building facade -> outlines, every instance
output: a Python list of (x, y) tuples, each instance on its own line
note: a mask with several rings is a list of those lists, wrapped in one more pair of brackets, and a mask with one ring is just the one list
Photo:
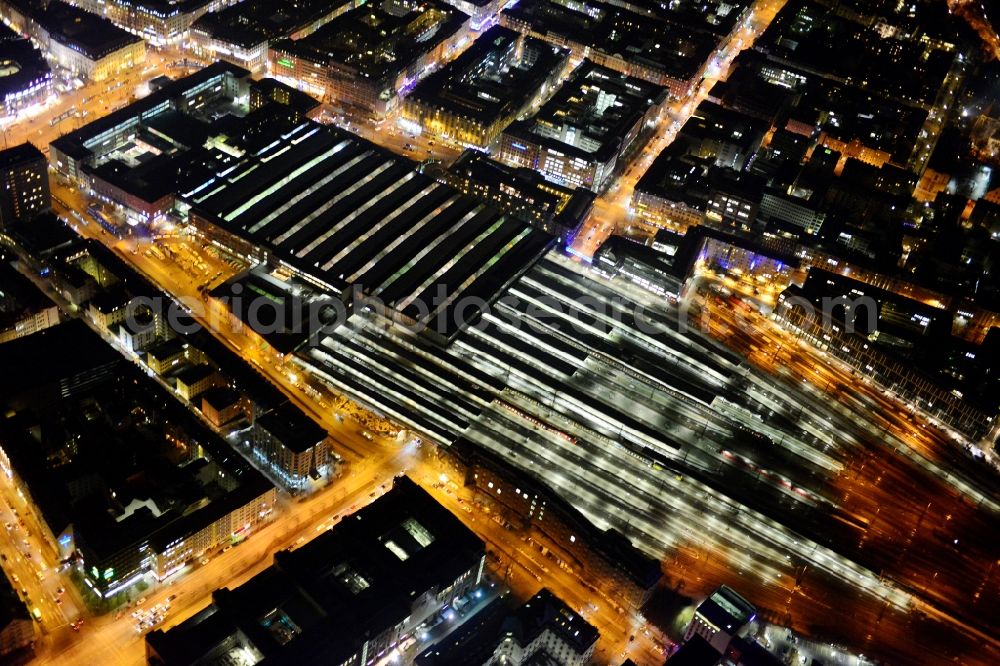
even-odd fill
[[(496, 152), (498, 159), (514, 166), (535, 169), (555, 183), (569, 187), (583, 186), (599, 193), (607, 186), (620, 164), (642, 144), (641, 137), (647, 136), (654, 126), (666, 100), (666, 93), (662, 87), (618, 73), (586, 60), (550, 99), (530, 118), (512, 123), (503, 133), (498, 142)], [(595, 116), (601, 116), (601, 123), (592, 122)]]
[(48, 178), (47, 161), (44, 154), (31, 143), (25, 143), (0, 152), (0, 229), (11, 224), (29, 220), (51, 208), (51, 193)]
[(332, 465), (332, 453), (328, 433), (290, 402), (254, 419), (251, 444), (255, 457), (266, 462), (273, 471), (294, 490), (304, 488), (309, 482), (310, 477), (317, 478)]

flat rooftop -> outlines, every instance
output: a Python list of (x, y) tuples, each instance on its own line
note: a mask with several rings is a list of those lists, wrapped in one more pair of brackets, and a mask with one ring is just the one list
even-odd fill
[(584, 187), (569, 188), (547, 180), (539, 173), (533, 169), (514, 167), (492, 159), (485, 153), (478, 150), (468, 149), (461, 154), (448, 171), (456, 176), (510, 192), (516, 192), (519, 199), (541, 211), (550, 211), (557, 214), (574, 205), (586, 208), (590, 206), (594, 199), (594, 193)]
[(161, 19), (165, 19), (178, 14), (183, 14), (195, 12), (210, 4), (211, 0), (132, 0), (128, 4), (134, 7), (140, 15), (145, 14), (153, 16)]
[(697, 29), (697, 25), (673, 23), (663, 18), (669, 14), (661, 6), (653, 16), (634, 12), (622, 7), (591, 0), (573, 7), (555, 0), (522, 0), (502, 12), (512, 20), (530, 25), (534, 33), (555, 36), (562, 36), (571, 41), (611, 54), (618, 54), (627, 62), (650, 68), (677, 80), (688, 80), (697, 73), (714, 49), (718, 41), (718, 36)]
[(479, 567), (486, 550), (483, 541), (407, 477), (398, 477), (389, 492), (298, 549), (276, 553), (273, 565), (241, 586), (214, 592), (214, 605), (169, 631), (154, 631), (146, 636), (147, 644), (167, 666), (191, 663), (208, 655), (226, 651), (239, 641), (247, 652), (278, 663), (314, 663), (321, 654), (325, 663), (341, 663), (359, 649), (366, 638), (407, 620), (414, 600), (426, 592), (448, 586), (463, 574)]
[(635, 185), (635, 192), (644, 193), (674, 201), (680, 201), (695, 207), (704, 206), (708, 198), (711, 187), (707, 177), (714, 160), (687, 154), (686, 147), (679, 143), (674, 143), (660, 153)]
[(224, 61), (217, 61), (184, 78), (171, 81), (158, 90), (118, 110), (114, 111), (54, 140), (50, 145), (57, 150), (77, 160), (86, 160), (94, 155), (94, 149), (100, 149), (100, 143), (111, 131), (130, 124), (138, 125), (145, 117), (167, 110), (187, 94), (197, 90), (219, 77), (230, 75), (238, 79), (243, 78), (249, 79), (250, 71)]
[(334, 11), (336, 7), (354, 4), (354, 0), (300, 0), (291, 4), (280, 0), (245, 0), (220, 11), (206, 13), (193, 23), (191, 30), (209, 35), (213, 38), (243, 47), (253, 47), (265, 41), (286, 37), (307, 27), (311, 23)]
[(30, 314), (55, 305), (33, 283), (14, 268), (9, 262), (10, 257), (5, 257), (0, 249), (0, 332), (14, 325), (24, 317)]
[(132, 44), (142, 42), (141, 38), (126, 31), (105, 18), (65, 3), (60, 0), (52, 0), (46, 9), (38, 18), (39, 23), (48, 31), (52, 39), (82, 53), (92, 60), (98, 60)]
[(351, 69), (362, 77), (375, 80), (393, 79), (421, 57), (457, 32), (470, 17), (453, 7), (438, 0), (423, 0), (423, 2), (409, 6), (401, 2), (368, 3), (338, 16), (312, 34), (297, 40), (283, 40), (273, 44), (274, 50), (286, 52), (318, 64), (337, 65)]
[[(935, 40), (922, 40), (923, 29), (913, 31), (913, 38), (904, 30), (896, 32), (885, 23), (874, 22), (870, 25), (862, 24), (863, 16), (853, 21), (847, 12), (829, 8), (811, 0), (796, 0), (787, 4), (753, 46), (778, 65), (796, 70), (808, 78), (820, 77), (849, 82), (876, 95), (911, 104), (932, 104), (957, 54), (944, 48), (937, 48)], [(923, 3), (912, 3), (912, 11), (924, 12)], [(953, 20), (943, 15), (938, 20), (946, 25)], [(831, 58), (830, 53), (837, 53), (839, 57)], [(888, 22), (895, 24), (896, 16)]]
[(567, 155), (590, 160), (607, 161), (618, 152), (628, 132), (651, 107), (661, 102), (664, 94), (663, 87), (615, 71), (585, 60), (555, 94), (532, 117), (512, 123), (505, 132), (514, 137), (521, 137)]
[(495, 25), (482, 35), (457, 58), (421, 81), (407, 98), (433, 108), (441, 109), (453, 115), (489, 124), (522, 108), (534, 95), (538, 94), (543, 83), (565, 64), (569, 56), (569, 51), (538, 39), (527, 38), (518, 53), (519, 32)]
[[(543, 588), (519, 608), (507, 614), (503, 613), (502, 600), (498, 600), (481, 611), (483, 617), (476, 616), (470, 619), (453, 633), (417, 656), (415, 663), (419, 666), (461, 666), (469, 663), (486, 663), (499, 645), (506, 637), (514, 637), (520, 645), (526, 647), (546, 631), (552, 632), (579, 654), (584, 653), (598, 638), (600, 633), (547, 588)], [(536, 663), (562, 663), (555, 654), (549, 654), (543, 646), (540, 652), (547, 655), (549, 659), (539, 658)], [(475, 655), (475, 662), (468, 655)]]
[[(269, 483), (164, 389), (134, 365), (122, 362), (121, 357), (80, 321), (76, 320), (1, 346), (0, 359), (4, 368), (31, 365), (32, 384), (50, 383), (60, 396), (55, 402), (39, 398), (37, 390), (20, 384), (3, 403), (4, 416), (0, 423), (6, 453), (31, 492), (50, 528), (57, 534), (72, 522), (78, 545), (82, 544), (87, 558), (96, 557), (98, 563), (128, 547), (148, 540), (156, 549), (208, 525), (229, 512), (270, 489)], [(75, 357), (72, 367), (61, 366), (65, 356)], [(38, 372), (58, 362), (61, 367)]]
[(929, 113), (922, 108), (895, 100), (874, 90), (866, 90), (829, 80), (819, 79), (810, 82), (804, 86), (795, 109), (791, 113), (796, 119), (814, 123), (830, 136), (849, 143), (856, 138), (863, 144), (890, 154), (894, 162), (905, 163), (913, 152), (919, 139), (919, 134)]
[(191, 214), (267, 249), (323, 291), (343, 296), (354, 287), (412, 321), (427, 322), (447, 336), (460, 328), (455, 309), (464, 299), (473, 306), (463, 308), (466, 318), (475, 314), (475, 299), (491, 300), (550, 246), (552, 237), (416, 171), (413, 163), (343, 130), (306, 120), (277, 128), (273, 140), (255, 153), (247, 152), (237, 165), (215, 174), (181, 197), (191, 205)]
[[(4, 76), (0, 76), (0, 100), (7, 99), (33, 87), (47, 78), (51, 78), (51, 70), (42, 52), (34, 47), (29, 39), (0, 39), (0, 62), (4, 63), (8, 62), (14, 65), (1, 68), (8, 73)], [(4, 30), (10, 30), (3, 25)]]
[(265, 430), (281, 442), (284, 447), (296, 453), (305, 452), (325, 440), (328, 436), (327, 431), (291, 402), (287, 402), (265, 414), (256, 417), (254, 421), (255, 427), (259, 427)]
[[(5, 172), (10, 170), (40, 162), (46, 162), (46, 157), (33, 143), (26, 142), (0, 151), (0, 172)], [(0, 41), (0, 46), (4, 43)]]

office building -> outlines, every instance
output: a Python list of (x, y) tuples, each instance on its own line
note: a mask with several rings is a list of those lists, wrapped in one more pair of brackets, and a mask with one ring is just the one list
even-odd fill
[(315, 119), (321, 107), (321, 103), (310, 95), (276, 79), (266, 77), (252, 82), (250, 88), (249, 111), (255, 111), (272, 102), (291, 108), (297, 115), (296, 119), (309, 118)]
[(545, 98), (557, 87), (559, 77), (568, 61), (570, 51), (533, 38), (526, 38), (511, 30), (495, 25), (485, 32), (457, 58), (419, 82), (406, 98), (401, 111), (402, 118), (418, 126), (422, 131), (467, 146), (485, 149), (493, 143), (503, 129), (536, 100)]
[(632, 196), (631, 209), (637, 221), (653, 229), (666, 229), (683, 234), (690, 228), (702, 224), (708, 202), (710, 187), (708, 176), (712, 158), (700, 158), (689, 154), (683, 143), (675, 142), (660, 153), (636, 184)]
[[(681, 17), (675, 16), (675, 4), (657, 4), (653, 13), (637, 13), (619, 5), (592, 0), (575, 3), (552, 0), (523, 0), (507, 7), (500, 13), (500, 24), (524, 34), (571, 48), (576, 59), (586, 58), (599, 65), (626, 75), (665, 87), (673, 98), (679, 99), (687, 95), (700, 78), (721, 37), (705, 17), (694, 14)], [(722, 3), (714, 1), (718, 25), (734, 26), (738, 16), (748, 5), (743, 2)]]
[(482, 152), (468, 149), (438, 178), (466, 194), (476, 197), (517, 217), (556, 237), (563, 244), (570, 244), (593, 207), (595, 193), (583, 187), (570, 188), (548, 181), (534, 169), (512, 167), (492, 159)]
[(47, 101), (53, 92), (52, 73), (43, 53), (28, 40), (22, 38), (5, 25), (0, 24), (0, 106), (0, 112), (4, 117), (15, 118), (21, 111)]
[(675, 302), (679, 298), (686, 276), (678, 273), (673, 260), (660, 252), (619, 236), (612, 236), (594, 254), (592, 267), (596, 272), (609, 278), (621, 277), (646, 290)]
[(407, 477), (397, 477), (388, 493), (299, 548), (275, 553), (273, 565), (237, 588), (217, 590), (209, 607), (168, 631), (156, 630), (146, 635), (147, 663), (157, 666), (183, 666), (215, 660), (240, 659), (240, 663), (326, 663), (350, 666), (363, 666), (376, 660), (389, 658), (403, 641), (412, 636), (416, 627), (448, 604), (482, 584), (486, 549), (480, 539)]
[(250, 78), (248, 71), (228, 63), (217, 62), (187, 77), (174, 81), (145, 97), (61, 137), (50, 143), (50, 160), (57, 171), (95, 191), (98, 197), (120, 206), (133, 223), (147, 223), (165, 216), (174, 206), (176, 188), (191, 167), (190, 149), (203, 146), (208, 137), (209, 122), (228, 113), (245, 115), (248, 109)]
[(764, 223), (776, 223), (784, 228), (811, 235), (817, 234), (822, 227), (826, 217), (825, 212), (818, 210), (817, 206), (805, 200), (796, 198), (779, 192), (768, 191), (763, 194), (757, 215)]
[(325, 429), (319, 425), (296, 406), (289, 402), (254, 418), (252, 432), (249, 440), (245, 445), (250, 447), (255, 458), (265, 464), (281, 480), (291, 488), (298, 490), (306, 488), (311, 480), (317, 481), (330, 475), (333, 460), (330, 438)]
[(270, 45), (270, 72), (274, 77), (292, 82), (307, 92), (336, 106), (367, 117), (382, 119), (397, 109), (400, 100), (421, 77), (456, 53), (460, 43), (468, 38), (469, 16), (438, 0), (386, 0), (381, 3), (369, 3), (337, 16), (322, 28), (302, 39), (278, 41)]
[[(51, 209), (51, 193), (48, 178), (47, 161), (43, 153), (30, 143), (26, 143), (0, 151), (0, 229), (8, 229), (16, 224), (30, 220)], [(0, 42), (0, 50), (4, 46)]]
[(660, 86), (628, 76), (585, 60), (556, 93), (532, 117), (512, 123), (502, 134), (496, 152), (499, 159), (514, 166), (535, 169), (552, 181), (568, 187), (584, 186), (598, 193), (603, 190), (622, 163), (640, 147), (658, 120), (666, 98), (665, 90)]
[(237, 391), (229, 387), (223, 386), (219, 386), (209, 389), (201, 394), (201, 410), (206, 419), (216, 428), (220, 428), (247, 414), (248, 411), (245, 398)]
[(126, 31), (101, 16), (57, 0), (51, 0), (44, 9), (35, 15), (30, 33), (49, 55), (62, 68), (79, 77), (97, 81), (101, 81), (144, 65), (146, 44), (142, 38)]
[(597, 630), (545, 587), (516, 610), (505, 614), (502, 599), (484, 609), (476, 616), (469, 618), (463, 626), (417, 656), (415, 662), (416, 666), (485, 666), (496, 663), (523, 666), (531, 664), (545, 664), (551, 666), (583, 666), (591, 661), (599, 634)]
[(707, 224), (718, 227), (746, 232), (751, 230), (756, 223), (764, 185), (763, 179), (752, 174), (742, 173), (726, 168), (712, 167), (707, 177), (710, 184), (704, 219)]
[(725, 653), (731, 641), (748, 625), (756, 619), (756, 610), (750, 603), (729, 587), (723, 585), (698, 606), (693, 617), (685, 631), (684, 640), (688, 641), (695, 635), (702, 637), (719, 653)]
[[(144, 579), (164, 579), (202, 555), (250, 535), (272, 515), (276, 489), (151, 378), (117, 354), (80, 321), (76, 320), (0, 346), (0, 363), (23, 380), (9, 385), (2, 399), (4, 417), (0, 422), (3, 446), (0, 460), (39, 518), (51, 543), (58, 544), (60, 559), (76, 554), (84, 581), (94, 593), (107, 599)], [(122, 415), (143, 413), (143, 420), (127, 419)]]
[(154, 45), (178, 44), (188, 37), (192, 23), (208, 12), (216, 12), (235, 3), (238, 0), (74, 0), (76, 5), (88, 11), (105, 17), (120, 27)]
[(131, 297), (123, 285), (114, 285), (96, 294), (87, 305), (86, 313), (93, 322), (106, 331), (108, 331), (125, 322), (128, 314), (128, 307)]
[(181, 338), (173, 338), (160, 342), (146, 350), (145, 361), (150, 370), (159, 375), (166, 375), (185, 360), (188, 347), (187, 343)]
[(505, 3), (500, 0), (447, 0), (449, 4), (471, 17), (470, 26), (473, 31), (479, 31), (495, 23), (495, 18), (502, 8)]
[(714, 166), (741, 171), (748, 165), (759, 149), (766, 133), (770, 128), (770, 124), (752, 116), (732, 110), (707, 100), (701, 102), (679, 131), (675, 140), (685, 147), (687, 153), (696, 157), (711, 159)]
[(443, 459), (450, 464), (459, 478), (472, 479), (475, 491), (474, 499), (502, 524), (527, 529), (540, 534), (547, 550), (545, 557), (560, 567), (572, 568), (582, 578), (592, 581), (596, 591), (618, 608), (637, 613), (653, 595), (663, 578), (660, 561), (639, 551), (626, 536), (613, 529), (603, 530), (597, 527), (550, 487), (529, 474), (511, 468), (509, 461), (490, 452), (473, 447), (468, 440), (459, 440), (449, 447)]
[(174, 384), (177, 392), (185, 401), (194, 402), (196, 398), (208, 390), (214, 387), (221, 381), (216, 369), (207, 364), (200, 363), (183, 368), (174, 375)]
[(58, 307), (41, 292), (32, 282), (17, 271), (9, 262), (11, 257), (4, 254), (4, 250), (0, 247), (0, 343), (26, 336), (56, 325), (60, 322), (61, 317)]
[(267, 69), (269, 44), (283, 38), (300, 39), (319, 28), (333, 18), (361, 4), (358, 0), (343, 0), (331, 3), (324, 0), (300, 0), (290, 3), (273, 0), (244, 0), (222, 10), (204, 14), (192, 24), (190, 31), (190, 43), (194, 53), (210, 60), (223, 60), (244, 68), (257, 76)]

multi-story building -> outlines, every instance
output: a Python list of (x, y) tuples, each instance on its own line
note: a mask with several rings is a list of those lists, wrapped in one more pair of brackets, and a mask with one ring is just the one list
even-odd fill
[[(666, 87), (672, 97), (679, 99), (687, 95), (700, 79), (720, 37), (705, 30), (697, 29), (691, 19), (677, 25), (665, 19), (670, 13), (666, 5), (658, 4), (655, 15), (637, 13), (624, 7), (593, 0), (585, 2), (562, 2), (558, 0), (523, 0), (507, 7), (500, 14), (501, 25), (570, 49), (576, 59), (586, 59), (620, 73)], [(737, 3), (730, 3), (726, 18), (719, 14), (722, 23), (735, 19)]]
[(684, 281), (684, 276), (678, 272), (672, 259), (655, 250), (618, 236), (612, 236), (594, 253), (592, 269), (608, 278), (621, 277), (630, 281), (640, 287), (676, 302), (680, 295)]
[(173, 338), (159, 343), (146, 350), (145, 361), (150, 370), (159, 375), (166, 374), (183, 362), (186, 357), (188, 345), (182, 338)]
[(418, 666), (486, 666), (490, 664), (508, 664), (512, 666), (524, 666), (530, 664), (545, 664), (549, 666), (582, 666), (590, 662), (600, 633), (547, 588), (543, 588), (514, 612), (504, 614), (502, 606), (505, 600), (499, 599), (475, 616), (471, 618), (456, 632), (418, 655), (414, 663)]
[(322, 106), (320, 102), (310, 95), (274, 78), (265, 77), (254, 81), (251, 85), (250, 90), (249, 111), (255, 111), (272, 102), (282, 105), (291, 109), (301, 118), (307, 117), (314, 119), (318, 116)]
[(239, 1), (237, 0), (74, 0), (74, 4), (88, 11), (106, 17), (120, 27), (154, 45), (177, 44), (187, 38), (192, 23), (207, 12), (216, 12)]
[(420, 78), (458, 51), (460, 43), (468, 39), (469, 16), (438, 0), (387, 0), (383, 3), (364, 5), (340, 15), (312, 34), (302, 39), (277, 41), (270, 46), (270, 73), (279, 79), (292, 81), (306, 91), (345, 109), (378, 119), (384, 118), (398, 107), (399, 101)]
[(622, 161), (641, 145), (656, 123), (666, 98), (665, 90), (660, 86), (628, 76), (585, 60), (553, 96), (530, 118), (512, 123), (501, 135), (497, 149), (497, 158), (514, 166), (538, 169), (547, 179), (569, 187), (583, 186), (598, 192), (606, 186)]
[(122, 285), (116, 285), (95, 295), (87, 305), (87, 314), (92, 321), (103, 329), (109, 331), (117, 325), (125, 322), (129, 309), (130, 295)]
[(245, 398), (237, 391), (227, 386), (219, 386), (209, 389), (201, 394), (201, 410), (206, 419), (217, 428), (221, 428), (242, 416), (246, 415), (248, 411)]
[(559, 238), (560, 242), (570, 244), (592, 209), (595, 196), (592, 191), (583, 187), (569, 188), (549, 181), (532, 169), (511, 167), (490, 158), (482, 152), (469, 149), (462, 153), (449, 169), (441, 173), (439, 178), (462, 192), (477, 197), (514, 215)]
[(503, 5), (508, 3), (498, 0), (448, 0), (448, 4), (450, 4), (471, 17), (470, 26), (472, 30), (477, 31), (490, 26), (499, 12)]
[(485, 544), (453, 515), (407, 477), (397, 477), (388, 493), (301, 547), (276, 553), (272, 566), (238, 587), (215, 591), (211, 606), (168, 631), (156, 630), (146, 635), (147, 662), (157, 666), (181, 666), (231, 656), (254, 664), (266, 659), (279, 663), (326, 663), (344, 666), (363, 666), (389, 657), (394, 649), (413, 635), (417, 626), (441, 611), (442, 607), (478, 588), (483, 581)]
[(33, 644), (36, 638), (34, 622), (25, 603), (18, 595), (14, 587), (4, 572), (0, 572), (0, 659), (8, 663), (26, 663), (30, 660)]
[[(249, 100), (250, 75), (248, 71), (226, 62), (217, 62), (189, 76), (170, 83), (138, 101), (60, 137), (50, 144), (50, 161), (57, 171), (97, 192), (98, 196), (122, 207), (129, 218), (136, 223), (154, 221), (172, 209), (181, 164), (172, 162), (174, 157), (204, 143), (208, 137), (204, 125), (183, 119), (185, 114), (211, 113), (214, 109), (246, 113)], [(136, 147), (146, 147), (145, 160), (136, 160), (134, 154)]]
[(635, 185), (630, 209), (638, 222), (653, 228), (667, 229), (683, 234), (690, 228), (702, 224), (708, 201), (710, 186), (707, 178), (712, 162), (711, 158), (701, 158), (688, 154), (682, 143), (673, 143), (659, 155)]
[[(202, 553), (246, 537), (272, 516), (275, 488), (179, 402), (135, 366), (127, 362), (78, 319), (0, 346), (0, 364), (22, 380), (6, 387), (0, 397), (6, 417), (0, 425), (3, 445), (0, 462), (41, 521), (44, 535), (63, 558), (79, 555), (86, 584), (97, 594), (108, 599), (146, 577), (165, 578)], [(122, 419), (127, 413), (143, 413), (143, 419)]]
[[(51, 196), (47, 168), (47, 161), (43, 153), (29, 142), (0, 151), (0, 229), (29, 220), (51, 208)], [(0, 42), (0, 52), (4, 44)]]
[(712, 159), (714, 166), (742, 171), (756, 154), (769, 128), (769, 124), (755, 117), (729, 109), (707, 100), (700, 103), (678, 133), (677, 139), (690, 155)]
[(536, 100), (545, 98), (556, 85), (569, 57), (569, 51), (534, 38), (526, 38), (512, 30), (494, 25), (459, 56), (440, 70), (424, 78), (407, 97), (401, 109), (402, 118), (418, 125), (424, 131), (464, 145), (484, 149), (491, 145), (502, 130)]
[(755, 225), (762, 195), (763, 183), (762, 179), (751, 174), (740, 174), (732, 170), (713, 167), (709, 175), (710, 189), (705, 210), (705, 222), (717, 227), (730, 228), (742, 231), (749, 231)]
[(195, 53), (210, 60), (223, 60), (245, 68), (255, 74), (262, 74), (267, 67), (269, 44), (280, 39), (301, 39), (341, 14), (364, 3), (358, 0), (342, 0), (332, 3), (322, 0), (306, 0), (289, 5), (279, 0), (245, 0), (226, 8), (205, 14), (193, 23), (190, 30), (190, 45)]
[(529, 475), (514, 470), (500, 458), (481, 450), (471, 450), (467, 442), (460, 441), (444, 454), (445, 462), (455, 465), (458, 474), (474, 485), (476, 501), (484, 505), (505, 525), (529, 529), (532, 544), (541, 556), (552, 560), (564, 569), (575, 572), (594, 583), (594, 591), (613, 607), (637, 611), (651, 598), (663, 578), (660, 562), (637, 550), (626, 536), (615, 530), (600, 530), (548, 487)]
[(26, 336), (53, 326), (60, 322), (60, 315), (58, 307), (46, 297), (26, 278), (19, 273), (9, 262), (10, 258), (0, 248), (0, 343)]
[[(14, 118), (25, 109), (44, 102), (49, 99), (53, 92), (52, 72), (42, 52), (26, 39), (0, 39), (0, 113), (9, 118)], [(9, 28), (0, 24), (0, 33), (10, 33)]]
[(216, 369), (207, 364), (197, 364), (185, 368), (178, 372), (174, 378), (176, 391), (186, 401), (193, 402), (199, 396), (219, 383), (220, 379)]
[(291, 488), (302, 489), (308, 485), (310, 478), (318, 479), (329, 473), (332, 460), (329, 434), (325, 430), (292, 403), (287, 403), (254, 418), (252, 434), (249, 443), (255, 457), (268, 465), (273, 472)]
[(115, 328), (119, 342), (127, 350), (140, 355), (159, 340), (159, 333), (154, 315), (146, 312), (137, 312), (134, 316), (128, 317)]
[(705, 639), (718, 653), (725, 653), (731, 641), (738, 636), (741, 630), (756, 619), (756, 609), (745, 599), (729, 587), (723, 585), (698, 606), (693, 617), (685, 631), (684, 640), (690, 640), (692, 636), (698, 635)]
[(145, 41), (140, 37), (124, 30), (103, 17), (57, 0), (52, 0), (43, 11), (37, 13), (31, 20), (30, 33), (43, 48), (61, 67), (77, 76), (99, 81), (142, 66), (145, 61)]
[(817, 234), (825, 221), (826, 214), (807, 201), (778, 192), (769, 191), (763, 194), (757, 214), (762, 221), (767, 222), (775, 221), (789, 228), (813, 235)]

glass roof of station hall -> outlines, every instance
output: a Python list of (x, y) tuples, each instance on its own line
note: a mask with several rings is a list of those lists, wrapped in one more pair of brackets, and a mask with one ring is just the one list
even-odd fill
[[(443, 322), (437, 329), (449, 337), (458, 330), (452, 311), (464, 297), (488, 302), (547, 250), (553, 238), (415, 170), (414, 163), (338, 128), (303, 121), (262, 148), (184, 196), (194, 214), (254, 243), (269, 248), (286, 263), (341, 293), (354, 285), (413, 320)], [(466, 308), (462, 313), (467, 322), (473, 309)]]

